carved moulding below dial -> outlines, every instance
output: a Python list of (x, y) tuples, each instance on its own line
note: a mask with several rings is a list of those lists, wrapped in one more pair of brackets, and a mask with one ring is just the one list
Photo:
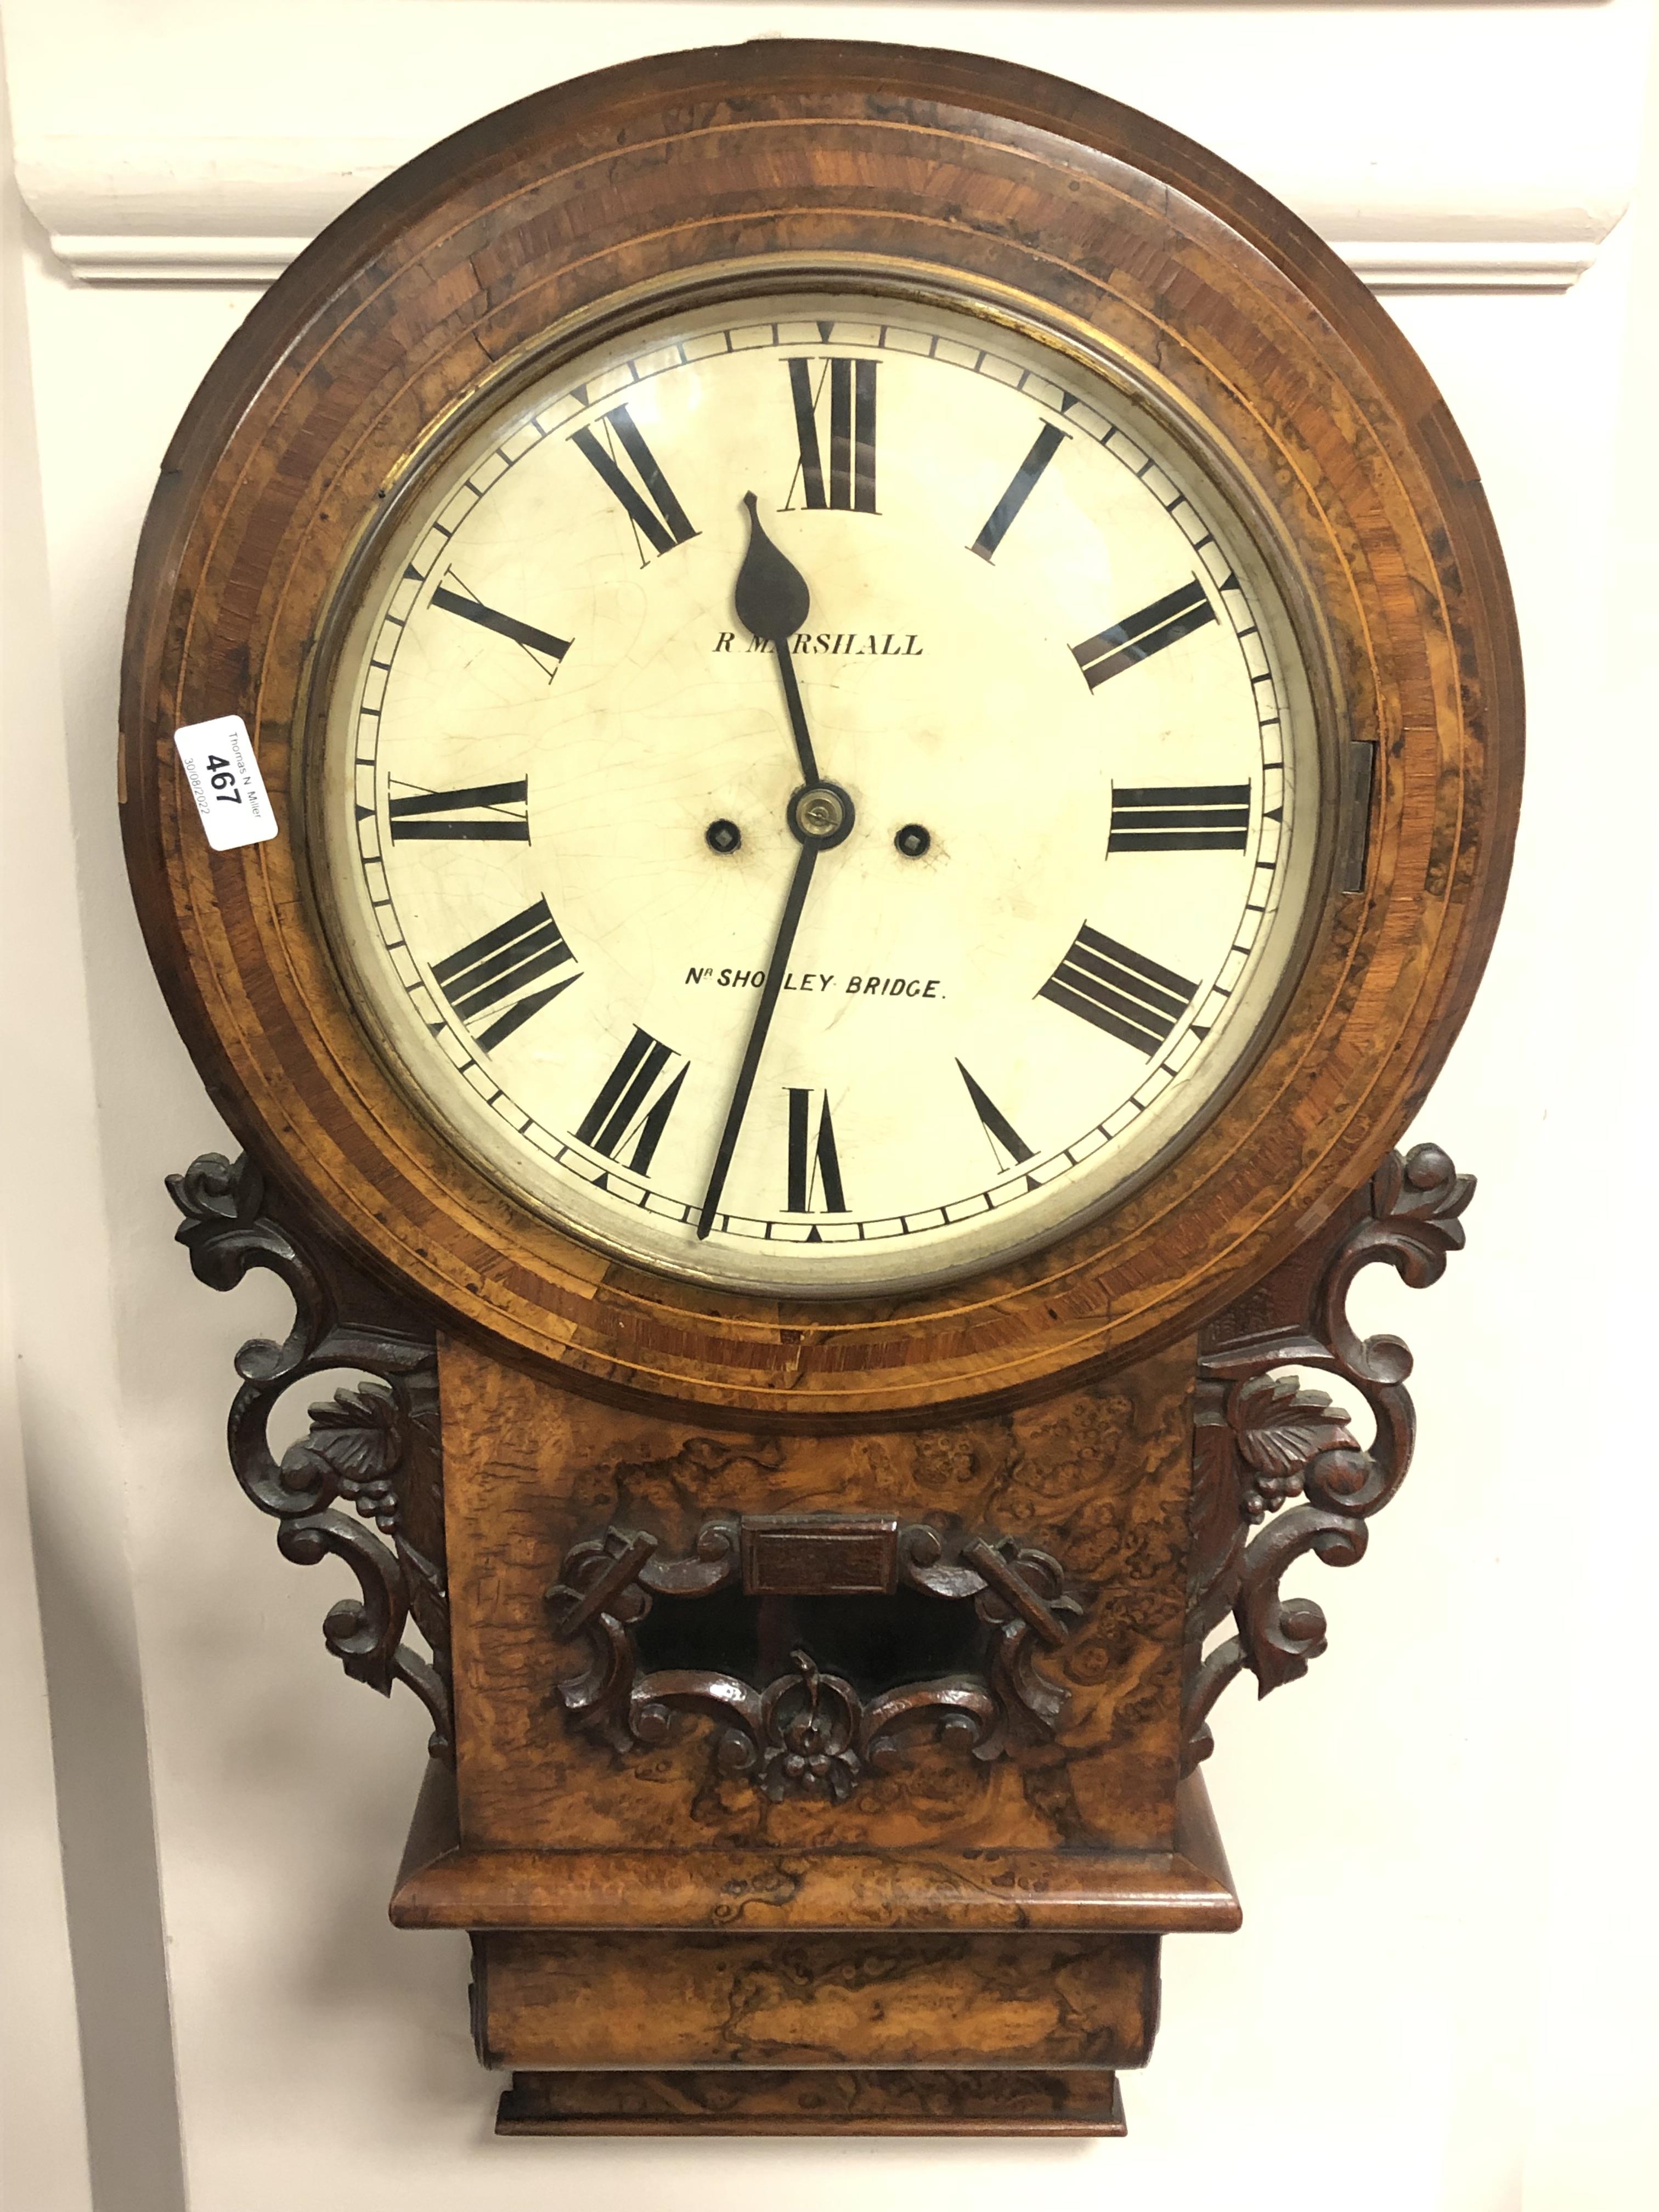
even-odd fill
[[(868, 1774), (890, 1772), (902, 1763), (905, 1733), (933, 1725), (945, 1745), (985, 1764), (1005, 1754), (1012, 1727), (1047, 1738), (1057, 1729), (1069, 1694), (1036, 1667), (1036, 1646), (1059, 1649), (1084, 1610), (1055, 1559), (1015, 1539), (947, 1538), (927, 1524), (865, 1516), (714, 1516), (704, 1522), (687, 1557), (663, 1556), (657, 1536), (615, 1526), (570, 1549), (544, 1599), (550, 1626), (559, 1641), (586, 1644), (586, 1668), (557, 1680), (556, 1692), (572, 1722), (623, 1754), (665, 1742), (678, 1711), (715, 1721), (714, 1760), (725, 1773), (750, 1777), (769, 1798), (821, 1791), (843, 1803)], [(880, 1599), (902, 1590), (972, 1605), (977, 1647), (975, 1665), (864, 1693), (842, 1675), (822, 1668), (802, 1640), (790, 1650), (788, 1667), (759, 1686), (722, 1667), (641, 1668), (639, 1631), (658, 1599), (703, 1599), (729, 1589), (765, 1602), (796, 1597)]]
[[(1188, 1774), (1214, 1747), (1207, 1717), (1221, 1692), (1243, 1671), (1255, 1674), (1261, 1695), (1303, 1674), (1326, 1647), (1326, 1615), (1315, 1601), (1280, 1594), (1285, 1571), (1309, 1552), (1332, 1566), (1352, 1565), (1366, 1551), (1369, 1520), (1393, 1498), (1410, 1467), (1416, 1419), (1406, 1383), (1413, 1366), (1409, 1347), (1392, 1334), (1359, 1339), (1347, 1321), (1346, 1301), (1356, 1276), (1369, 1264), (1388, 1261), (1413, 1289), (1433, 1284), (1465, 1238), (1460, 1218), (1475, 1188), (1438, 1146), (1423, 1143), (1404, 1156), (1391, 1152), (1371, 1179), (1310, 1243), (1209, 1324), (1201, 1336), (1196, 1399), (1182, 1771)], [(1334, 1373), (1358, 1389), (1376, 1421), (1370, 1448), (1358, 1445), (1343, 1409), (1282, 1370), (1310, 1368)], [(1206, 1642), (1231, 1611), (1236, 1632), (1206, 1651)]]
[[(386, 1695), (401, 1680), (423, 1701), (434, 1722), (432, 1755), (453, 1763), (449, 1626), (435, 1342), (429, 1325), (359, 1273), (343, 1256), (280, 1218), (281, 1200), (250, 1156), (203, 1155), (167, 1185), (185, 1220), (176, 1232), (198, 1280), (221, 1291), (234, 1289), (254, 1267), (278, 1274), (295, 1300), (295, 1322), (283, 1342), (250, 1339), (234, 1359), (240, 1382), (228, 1421), (232, 1468), (251, 1501), (279, 1521), (277, 1547), (297, 1565), (341, 1558), (356, 1577), (361, 1596), (334, 1604), (324, 1620), (324, 1641), (350, 1675)], [(374, 1378), (309, 1408), (309, 1432), (277, 1458), (268, 1440), (270, 1419), (289, 1389), (313, 1375), (345, 1368)], [(401, 1639), (411, 1618), (432, 1650), (429, 1660)], [(342, 1498), (356, 1508), (357, 1520), (333, 1509)]]

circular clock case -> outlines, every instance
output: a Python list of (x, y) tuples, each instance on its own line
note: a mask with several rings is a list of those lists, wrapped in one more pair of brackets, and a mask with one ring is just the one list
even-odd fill
[[(123, 692), (123, 817), (138, 909), (173, 1011), (226, 1118), (324, 1225), (458, 1324), (591, 1388), (773, 1425), (879, 1425), (1032, 1394), (1189, 1331), (1301, 1242), (1400, 1134), (1456, 1030), (1497, 924), (1519, 793), (1520, 689), (1510, 606), (1486, 506), (1443, 403), (1382, 309), (1297, 219), (1216, 159), (1144, 117), (1050, 79), (957, 55), (771, 41), (632, 64), (517, 104), (432, 149), (355, 205), (273, 287), (208, 376), (169, 452), (137, 561)], [(173, 729), (232, 713), (246, 720), (280, 829), (270, 842), (212, 852), (177, 762)]]

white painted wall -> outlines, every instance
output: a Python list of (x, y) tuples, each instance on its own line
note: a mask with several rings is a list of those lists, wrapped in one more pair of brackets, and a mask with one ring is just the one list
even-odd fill
[[(6, 1492), (15, 1795), (5, 1844), (9, 2099), (0, 2109), (7, 2212), (282, 2212), (325, 2203), (412, 2212), (515, 2212), (668, 2192), (690, 2212), (749, 2203), (995, 2205), (1036, 2191), (1058, 2212), (1106, 2203), (1236, 2212), (1628, 2212), (1653, 2201), (1656, 1948), (1647, 1887), (1654, 1741), (1645, 1664), (1659, 1518), (1644, 1403), (1643, 1234), (1656, 1202), (1643, 1095), (1654, 956), (1656, 452), (1650, 397), (1659, 380), (1659, 112), (1651, 98), (1644, 191), (1571, 291), (1393, 297), (1486, 472), (1520, 605), (1533, 708), (1530, 777), (1511, 904), (1484, 992), (1421, 1125), (1481, 1177), (1467, 1251), (1431, 1293), (1368, 1288), (1368, 1311), (1414, 1342), (1424, 1443), (1358, 1572), (1302, 1571), (1332, 1616), (1332, 1649), (1307, 1680), (1258, 1708), (1237, 1690), (1220, 1707), (1211, 1785), (1247, 1908), (1241, 1936), (1167, 1944), (1164, 2025), (1151, 2069), (1126, 2081), (1130, 2138), (1093, 2145), (500, 2142), (465, 2033), (461, 1939), (394, 1934), (383, 1916), (426, 1734), (412, 1700), (383, 1706), (326, 1660), (318, 1627), (336, 1583), (285, 1565), (222, 1461), (232, 1351), (282, 1316), (270, 1285), (216, 1299), (190, 1278), (161, 1177), (222, 1138), (151, 979), (128, 905), (112, 791), (119, 629), (136, 535), (167, 434), (252, 293), (221, 285), (77, 283), (27, 211), (8, 240), (3, 1123), (0, 1146), (25, 1496)], [(1648, 31), (1646, 1), (1467, 9), (717, 5), (504, 0), (3, 1), (19, 144), (78, 139), (53, 174), (86, 179), (85, 143), (289, 138), (303, 175), (326, 172), (325, 141), (427, 138), (523, 88), (609, 58), (752, 30), (851, 29), (1018, 54), (1127, 95), (1231, 151), (1265, 146), (1309, 204), (1474, 236), (1578, 204), (1610, 220), (1631, 180)], [(64, 1877), (55, 1884), (39, 1652), (45, 1650)], [(39, 1640), (18, 1535), (27, 1511), (39, 1568)], [(1474, 142), (1502, 191), (1481, 204), (1467, 174)], [(73, 1947), (80, 2062), (69, 2039), (64, 1929)]]
[(1163, 116), (1261, 179), (1370, 276), (1391, 284), (1543, 285), (1572, 281), (1627, 202), (1639, 135), (1648, 0), (1601, 0), (1601, 4), (1352, 7), (1161, 4), (774, 4), (774, 0), (5, 0), (23, 191), (64, 260), (83, 277), (271, 276), (325, 220), (389, 167), (461, 124), (545, 82), (647, 52), (789, 33), (959, 45), (1056, 70)]

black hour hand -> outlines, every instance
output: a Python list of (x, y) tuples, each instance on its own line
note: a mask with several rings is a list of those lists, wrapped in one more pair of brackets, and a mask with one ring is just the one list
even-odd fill
[(788, 642), (807, 621), (811, 605), (810, 592), (803, 575), (772, 542), (759, 522), (754, 493), (744, 495), (750, 521), (750, 542), (737, 579), (733, 600), (738, 618), (755, 636), (774, 645), (791, 729), (803, 778), (809, 787), (820, 780)]
[(743, 499), (750, 520), (749, 544), (736, 580), (734, 603), (738, 618), (752, 635), (775, 644), (793, 635), (804, 626), (810, 615), (810, 591), (804, 577), (767, 535), (758, 519), (756, 495), (750, 491)]

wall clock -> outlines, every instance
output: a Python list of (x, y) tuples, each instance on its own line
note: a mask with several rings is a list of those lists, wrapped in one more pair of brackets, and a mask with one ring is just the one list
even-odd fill
[[(173, 1182), (194, 1269), (218, 1289), (270, 1267), (295, 1294), (292, 1333), (240, 1353), (229, 1450), (288, 1558), (351, 1570), (324, 1635), (350, 1674), (424, 1699), (434, 1729), (392, 1917), (472, 1931), (477, 2050), (512, 2075), (497, 2124), (514, 2131), (1120, 2132), (1117, 2074), (1149, 2056), (1163, 1935), (1237, 1924), (1200, 1769), (1215, 1698), (1243, 1670), (1273, 1688), (1323, 1649), (1323, 1614), (1281, 1581), (1297, 1559), (1351, 1564), (1410, 1461), (1409, 1354), (1348, 1325), (1348, 1285), (1372, 1260), (1426, 1284), (1457, 1245), (1470, 1184), (1434, 1146), (1392, 1152), (1467, 1009), (1497, 921), (1519, 798), (1519, 666), (1504, 570), (1474, 468), (1431, 382), (1381, 308), (1291, 215), (1202, 149), (1109, 100), (988, 60), (868, 45), (769, 42), (635, 64), (528, 100), (460, 132), (368, 193), (273, 287), (208, 376), (167, 455), (137, 562), (125, 660), (122, 798), (135, 895), (168, 1002), (244, 1154), (204, 1157)], [(341, 1366), (360, 1370), (279, 1457), (267, 1425), (285, 1393)]]

